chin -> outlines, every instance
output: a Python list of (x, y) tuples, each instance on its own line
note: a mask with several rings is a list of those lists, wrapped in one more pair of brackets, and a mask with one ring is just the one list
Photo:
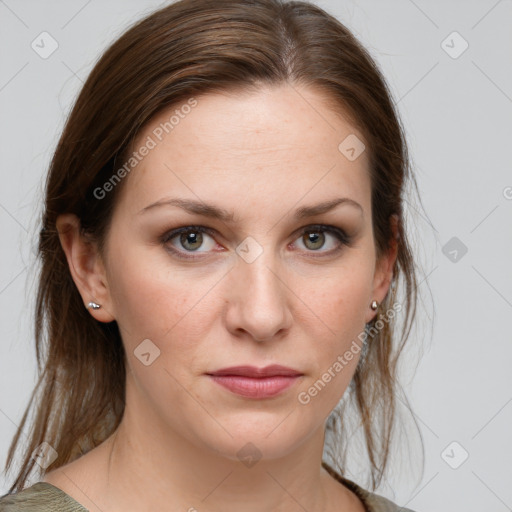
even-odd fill
[(239, 417), (237, 422), (219, 421), (223, 428), (218, 425), (214, 430), (209, 429), (209, 436), (205, 438), (203, 430), (201, 437), (201, 444), (216, 454), (221, 455), (229, 460), (241, 462), (250, 467), (260, 460), (269, 460), (283, 458), (295, 450), (310, 437), (315, 429), (312, 425), (310, 431), (304, 421), (299, 423), (296, 418), (292, 419), (293, 414), (286, 418), (288, 412), (283, 411), (281, 415), (270, 415), (266, 420), (256, 417), (258, 413), (246, 414), (244, 419)]

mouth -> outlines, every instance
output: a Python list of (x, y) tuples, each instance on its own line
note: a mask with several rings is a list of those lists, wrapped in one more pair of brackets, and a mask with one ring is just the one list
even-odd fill
[(206, 374), (216, 383), (233, 393), (247, 398), (258, 399), (264, 399), (274, 397), (282, 393), (289, 388), (301, 378), (304, 374), (294, 369), (278, 365), (273, 365), (263, 368), (258, 368), (250, 366), (242, 366), (226, 368), (212, 372)]

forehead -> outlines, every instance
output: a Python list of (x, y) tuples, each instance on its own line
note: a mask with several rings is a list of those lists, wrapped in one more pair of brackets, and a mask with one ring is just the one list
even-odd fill
[(137, 210), (166, 195), (179, 195), (191, 198), (236, 203), (237, 198), (261, 207), (277, 201), (295, 204), (303, 198), (309, 204), (316, 199), (343, 194), (368, 205), (370, 187), (367, 152), (363, 151), (355, 160), (347, 158), (343, 141), (364, 141), (363, 135), (345, 119), (331, 109), (322, 95), (310, 89), (285, 84), (247, 92), (219, 92), (203, 94), (176, 104), (155, 116), (139, 135), (133, 147), (138, 152), (144, 145), (150, 148), (130, 175), (123, 194), (130, 197), (129, 204), (132, 210)]

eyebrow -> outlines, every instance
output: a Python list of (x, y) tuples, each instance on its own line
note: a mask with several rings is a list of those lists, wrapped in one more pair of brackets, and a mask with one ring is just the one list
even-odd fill
[[(237, 223), (234, 213), (226, 210), (215, 205), (189, 199), (173, 198), (164, 198), (143, 208), (138, 214), (141, 214), (158, 207), (167, 206), (176, 206), (192, 214), (196, 214), (207, 217), (219, 220), (229, 224)], [(297, 209), (294, 215), (294, 219), (301, 219), (318, 215), (328, 212), (340, 205), (349, 205), (357, 208), (363, 213), (363, 207), (357, 202), (352, 199), (345, 197), (341, 197), (314, 205), (301, 207)]]

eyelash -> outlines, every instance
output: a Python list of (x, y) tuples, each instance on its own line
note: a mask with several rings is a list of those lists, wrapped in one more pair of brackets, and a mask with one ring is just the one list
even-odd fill
[[(330, 256), (337, 253), (345, 246), (350, 246), (352, 239), (342, 230), (334, 226), (319, 224), (304, 227), (298, 236), (303, 236), (308, 233), (326, 232), (332, 234), (341, 243), (338, 247), (330, 251), (324, 252), (320, 255), (315, 255), (316, 258), (320, 257)], [(184, 233), (195, 233), (199, 232), (208, 234), (213, 238), (216, 231), (212, 229), (204, 226), (191, 225), (171, 230), (165, 233), (160, 239), (161, 243), (165, 245), (171, 240), (177, 236)], [(195, 260), (202, 259), (204, 256), (184, 256), (184, 253), (166, 245), (167, 250), (179, 258), (185, 260)], [(315, 251), (307, 251), (314, 253)]]

